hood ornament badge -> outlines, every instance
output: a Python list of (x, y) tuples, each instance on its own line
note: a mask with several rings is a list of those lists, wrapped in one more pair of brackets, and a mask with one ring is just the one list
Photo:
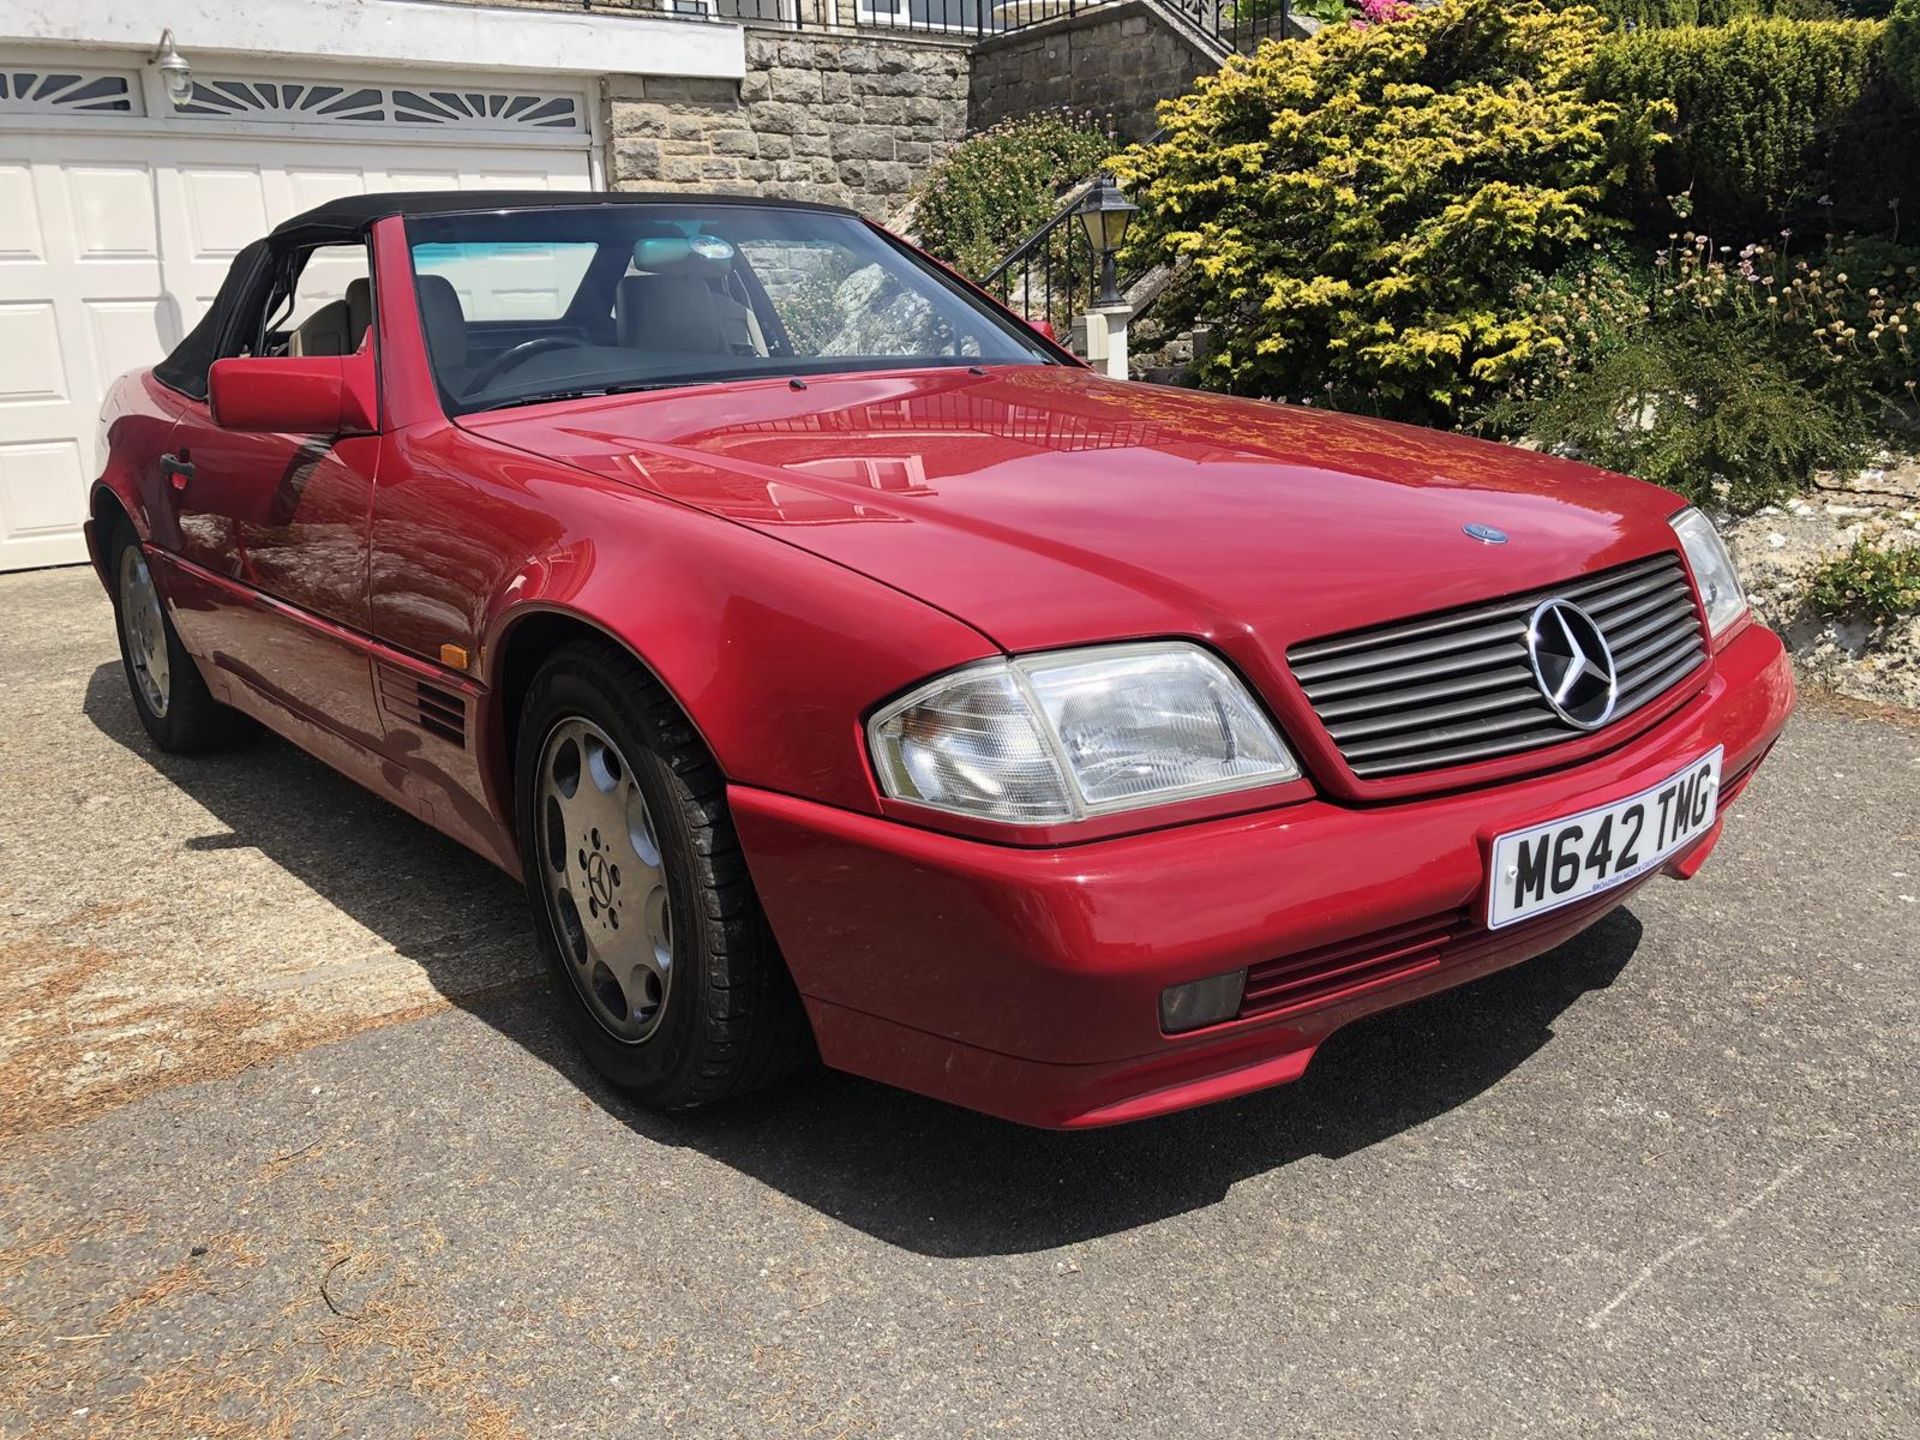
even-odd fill
[(1488, 545), (1502, 545), (1507, 543), (1509, 538), (1506, 532), (1495, 527), (1477, 522), (1469, 522), (1462, 527), (1465, 534), (1475, 540)]

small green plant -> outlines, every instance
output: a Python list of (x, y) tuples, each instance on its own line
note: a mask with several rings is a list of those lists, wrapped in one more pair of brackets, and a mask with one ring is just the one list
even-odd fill
[(1650, 320), (1635, 336), (1543, 398), (1495, 412), (1501, 428), (1520, 428), (1548, 447), (1673, 488), (1694, 499), (1749, 511), (1807, 486), (1816, 471), (1860, 463), (1872, 430), (1859, 410), (1821, 395), (1769, 348), (1756, 330), (1680, 313)]
[(1884, 622), (1920, 612), (1920, 547), (1883, 548), (1863, 536), (1845, 553), (1822, 564), (1814, 575), (1811, 598), (1815, 610), (1825, 616), (1858, 618)]
[(1055, 213), (1062, 191), (1092, 176), (1115, 146), (1111, 138), (1090, 115), (1052, 112), (1004, 122), (962, 142), (931, 170), (917, 208), (916, 225), (923, 249), (972, 277), (983, 277), (1004, 254)]
[[(1289, 9), (1294, 13), (1310, 17), (1328, 24), (1350, 23), (1361, 14), (1357, 0), (1352, 3), (1347, 0), (1294, 0)], [(1240, 0), (1235, 12), (1244, 15), (1255, 6), (1266, 6), (1254, 12), (1258, 17), (1278, 12), (1278, 5), (1271, 0)]]
[(1877, 239), (1855, 239), (1803, 258), (1790, 253), (1790, 238), (1725, 251), (1704, 235), (1675, 233), (1644, 271), (1600, 255), (1592, 265), (1553, 276), (1534, 295), (1535, 310), (1563, 345), (1518, 379), (1481, 420), (1494, 433), (1529, 435), (1543, 443), (1734, 508), (1749, 509), (1806, 486), (1817, 472), (1857, 463), (1892, 406), (1914, 399), (1920, 363), (1920, 255)]

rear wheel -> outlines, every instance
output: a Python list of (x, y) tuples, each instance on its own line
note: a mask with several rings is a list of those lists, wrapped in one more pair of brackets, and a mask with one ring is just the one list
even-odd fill
[(536, 675), (522, 708), (515, 768), (519, 834), (534, 922), (570, 1027), (597, 1069), (646, 1103), (688, 1109), (760, 1088), (793, 1068), (811, 1050), (803, 1013), (752, 889), (726, 807), (722, 776), (671, 699), (635, 661), (612, 647), (577, 641), (559, 649)]
[(115, 526), (109, 548), (110, 577), (123, 666), (137, 714), (151, 738), (164, 750), (183, 753), (217, 749), (243, 742), (258, 732), (252, 719), (214, 700), (191, 657), (186, 652), (160, 598), (148, 561), (132, 528), (123, 520)]

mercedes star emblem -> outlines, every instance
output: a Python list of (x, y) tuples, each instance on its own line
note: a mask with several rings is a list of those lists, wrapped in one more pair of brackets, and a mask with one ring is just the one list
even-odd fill
[(1618, 701), (1618, 681), (1614, 659), (1601, 629), (1588, 613), (1571, 602), (1556, 598), (1544, 601), (1533, 611), (1527, 633), (1528, 653), (1534, 676), (1551, 709), (1568, 723), (1585, 730), (1599, 729), (1612, 715)]

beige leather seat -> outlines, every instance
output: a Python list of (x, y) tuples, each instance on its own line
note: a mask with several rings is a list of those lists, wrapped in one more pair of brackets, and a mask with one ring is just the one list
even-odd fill
[(626, 276), (616, 287), (615, 318), (618, 343), (624, 347), (662, 354), (726, 354), (729, 349), (714, 292), (704, 279), (695, 275), (647, 274)]
[(319, 307), (290, 337), (288, 354), (295, 356), (323, 356), (355, 354), (370, 325), (372, 317), (370, 280), (362, 277), (349, 282), (344, 298)]
[(416, 278), (422, 321), (431, 357), (443, 383), (454, 390), (470, 371), (467, 322), (459, 297), (451, 283), (443, 276), (423, 274)]

